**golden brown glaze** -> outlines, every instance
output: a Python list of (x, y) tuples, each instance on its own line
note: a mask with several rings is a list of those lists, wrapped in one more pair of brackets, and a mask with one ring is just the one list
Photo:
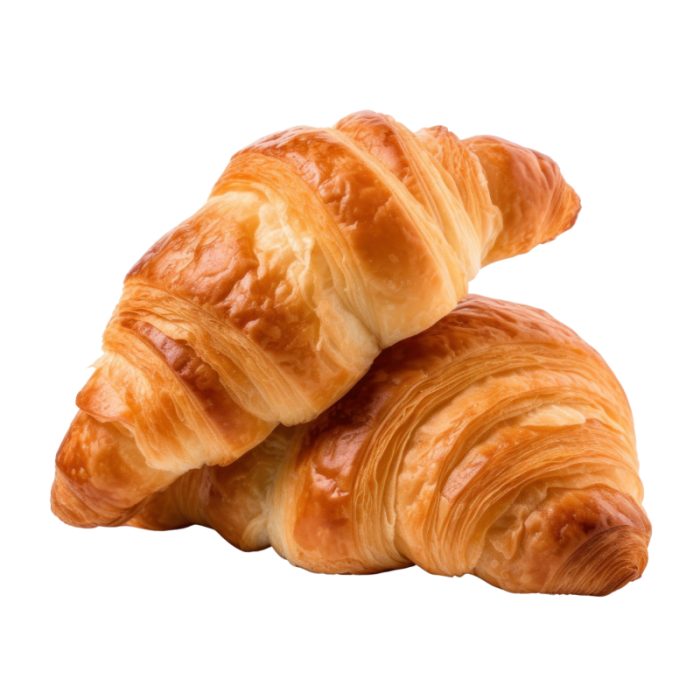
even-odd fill
[(499, 257), (521, 253), (571, 226), (579, 209), (578, 199), (550, 159), (496, 138), (460, 140), (444, 128), (430, 129), (416, 135), (389, 117), (366, 112), (348, 116), (332, 129), (295, 128), (263, 139), (234, 156), (202, 209), (155, 244), (128, 274), (120, 301), (104, 334), (102, 359), (78, 399), (79, 412), (59, 451), (52, 507), (59, 517), (75, 525), (118, 524), (128, 518), (145, 498), (192, 468), (232, 462), (263, 440), (279, 424), (292, 425), (311, 420), (345, 393), (365, 372), (381, 349), (427, 328), (452, 309), (481, 265)]
[(292, 563), (319, 572), (348, 573), (374, 572), (416, 564), (431, 572), (446, 575), (474, 574), (509, 591), (605, 595), (641, 575), (646, 563), (650, 526), (643, 509), (631, 413), (623, 390), (601, 357), (575, 334), (541, 310), (472, 295), (432, 328), (384, 350), (365, 377), (344, 397), (309, 424), (280, 429), (231, 467), (193, 470), (147, 502), (130, 524), (161, 530), (196, 523), (216, 528), (230, 543), (247, 550), (271, 545)]

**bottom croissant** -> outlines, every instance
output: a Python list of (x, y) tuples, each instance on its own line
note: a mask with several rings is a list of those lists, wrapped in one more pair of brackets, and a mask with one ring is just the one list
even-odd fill
[(333, 573), (371, 573), (416, 564), (433, 573), (447, 575), (473, 574), (509, 591), (606, 595), (640, 576), (646, 566), (651, 526), (642, 508), (632, 418), (624, 392), (603, 359), (574, 333), (542, 311), (515, 304), (472, 296), (431, 329), (383, 351), (361, 383), (311, 424), (276, 430), (264, 443), (232, 465), (189, 472), (164, 491), (151, 498), (128, 524), (154, 529), (171, 529), (196, 523), (212, 527), (236, 547), (251, 551), (271, 545), (291, 562), (313, 571)]

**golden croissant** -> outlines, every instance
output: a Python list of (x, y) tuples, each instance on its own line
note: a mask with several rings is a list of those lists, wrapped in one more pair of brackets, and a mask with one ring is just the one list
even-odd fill
[(313, 419), (349, 390), (366, 371), (382, 349), (431, 326), (452, 309), (481, 265), (524, 252), (572, 226), (580, 203), (550, 158), (494, 137), (461, 140), (441, 126), (414, 133), (389, 117), (366, 112), (348, 116), (331, 129), (295, 128), (264, 139), (234, 155), (203, 208), (153, 246), (127, 275), (121, 299), (103, 335), (103, 354), (77, 400), (79, 410), (58, 452), (52, 498), (54, 513), (71, 524), (86, 526), (124, 523), (148, 497), (191, 469), (234, 461), (266, 438), (278, 424), (293, 425)]
[(414, 565), (445, 576), (472, 573), (501, 588), (519, 592), (607, 594), (641, 575), (646, 563), (650, 525), (640, 504), (642, 499), (631, 413), (623, 390), (603, 359), (574, 333), (541, 310), (473, 295), (430, 329), (383, 351), (365, 377), (341, 400), (308, 425), (278, 428), (267, 440), (230, 467), (193, 470), (150, 499), (129, 524), (156, 529), (176, 528), (196, 523), (212, 527), (235, 546), (251, 551), (271, 545), (292, 563), (317, 572), (368, 573)]

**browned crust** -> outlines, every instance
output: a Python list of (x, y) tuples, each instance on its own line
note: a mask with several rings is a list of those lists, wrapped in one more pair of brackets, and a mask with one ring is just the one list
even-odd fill
[(510, 591), (604, 595), (639, 577), (645, 568), (651, 527), (641, 504), (632, 418), (625, 394), (603, 359), (571, 330), (539, 309), (471, 295), (435, 326), (382, 352), (364, 378), (342, 399), (311, 423), (275, 433), (238, 463), (225, 468), (189, 474), (153, 500), (132, 525), (166, 527), (196, 522), (215, 528), (234, 545), (249, 549), (271, 544), (291, 562), (316, 572), (367, 573), (417, 564), (434, 573), (449, 575), (475, 574)]
[[(79, 500), (68, 503), (69, 488), (56, 487), (53, 497), (54, 510), (74, 524), (102, 524), (127, 518), (152, 491), (153, 483), (170, 483), (186, 470), (234, 460), (263, 440), (277, 423), (296, 424), (315, 417), (344, 394), (364, 374), (381, 348), (425, 329), (451, 310), (486, 255), (490, 261), (502, 240), (499, 256), (517, 254), (552, 236), (575, 216), (572, 195), (553, 164), (539, 155), (503, 141), (497, 148), (458, 140), (437, 129), (438, 138), (417, 136), (389, 117), (366, 112), (348, 116), (334, 129), (295, 128), (264, 139), (235, 155), (203, 208), (153, 246), (129, 272), (119, 305), (105, 333), (105, 356), (79, 396), (80, 429), (70, 429), (59, 451), (57, 479), (84, 474)], [(529, 222), (526, 227), (508, 213), (509, 199), (518, 200), (511, 207)]]
[(207, 415), (223, 434), (237, 429), (242, 408), (232, 400), (222, 385), (216, 372), (206, 363), (201, 360), (186, 342), (170, 338), (148, 322), (131, 319), (122, 319), (121, 325), (138, 334), (160, 355), (171, 370), (193, 395), (202, 406)]

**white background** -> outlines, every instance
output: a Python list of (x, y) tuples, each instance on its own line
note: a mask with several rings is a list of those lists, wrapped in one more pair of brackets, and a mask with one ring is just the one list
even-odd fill
[[(527, 698), (698, 697), (698, 491), (700, 487), (697, 318), (699, 237), (698, 36), (691, 3), (627, 3), (370, 2), (251, 2), (242, 3), (3, 2), (0, 17), (0, 128), (2, 445), (1, 656), (0, 693), (4, 698), (508, 697)], [(605, 356), (627, 390), (635, 414), (647, 509), (654, 527), (649, 567), (641, 580), (604, 599), (511, 595), (471, 577), (445, 579), (414, 569), (367, 577), (330, 577), (297, 570), (271, 552), (240, 554), (208, 529), (153, 533), (126, 528), (79, 530), (63, 525), (48, 511), (54, 453), (74, 412), (73, 397), (86, 379), (126, 272), (154, 240), (198, 208), (233, 152), (260, 136), (295, 124), (330, 125), (345, 114), (363, 107), (390, 113), (412, 128), (443, 123), (462, 136), (492, 132), (553, 156), (584, 201), (579, 223), (555, 242), (481, 272), (472, 291), (543, 307), (572, 327)]]

